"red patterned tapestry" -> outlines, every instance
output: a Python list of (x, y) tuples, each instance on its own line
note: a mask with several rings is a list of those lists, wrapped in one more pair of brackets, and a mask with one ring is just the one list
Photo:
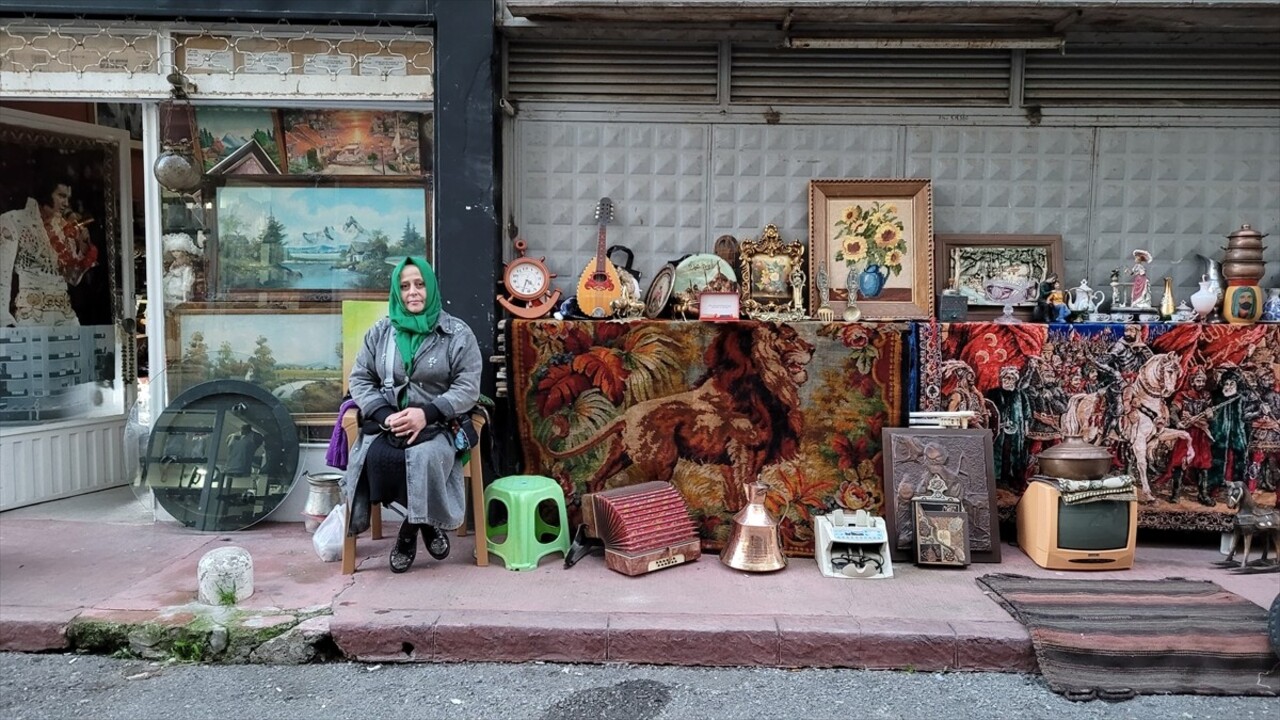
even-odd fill
[(1236, 479), (1248, 484), (1260, 506), (1274, 506), (1280, 462), (1280, 326), (1203, 324), (1084, 324), (1070, 325), (960, 323), (919, 325), (919, 405), (924, 409), (977, 411), (980, 425), (993, 429), (999, 506), (1008, 518), (1035, 467), (1035, 454), (1063, 440), (1064, 432), (1079, 432), (1086, 441), (1107, 447), (1113, 454), (1113, 470), (1133, 474), (1141, 501), (1140, 526), (1173, 529), (1229, 530), (1233, 512), (1225, 506), (1225, 483)]
[(718, 552), (729, 535), (733, 514), (745, 504), (743, 484), (761, 478), (768, 484), (767, 507), (780, 522), (784, 552), (795, 556), (814, 554), (813, 516), (839, 508), (879, 513), (882, 502), (881, 427), (902, 423), (904, 346), (907, 324), (861, 324), (633, 321), (629, 322), (516, 320), (509, 339), (513, 373), (511, 385), (526, 472), (555, 478), (565, 490), (572, 523), (579, 522), (581, 494), (653, 480), (671, 481), (685, 498), (698, 524), (705, 549)]

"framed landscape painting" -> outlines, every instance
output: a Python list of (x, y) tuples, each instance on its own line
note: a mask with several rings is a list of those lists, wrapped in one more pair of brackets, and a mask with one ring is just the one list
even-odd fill
[(340, 405), (343, 392), (342, 363), (342, 316), (335, 310), (273, 310), (267, 313), (257, 309), (239, 309), (222, 306), (196, 304), (178, 308), (173, 315), (173, 329), (165, 328), (170, 340), (170, 357), (175, 359), (167, 370), (172, 396), (202, 382), (221, 379), (245, 380), (266, 388), (295, 415), (334, 415)]
[(410, 112), (369, 110), (298, 110), (283, 110), (281, 122), (285, 143), (288, 173), (295, 174), (340, 175), (416, 176), (423, 174), (422, 153), (422, 115)]
[(279, 174), (283, 165), (278, 139), (276, 112), (268, 109), (249, 109), (207, 106), (196, 109), (196, 122), (198, 129), (198, 141), (206, 172), (217, 172), (219, 165), (239, 154), (243, 154), (255, 145), (258, 155), (264, 157), (268, 164), (263, 173)]
[(927, 179), (819, 179), (809, 181), (810, 250), (809, 269), (809, 307), (817, 307), (816, 268), (823, 263), (829, 268), (830, 306), (838, 317), (845, 311), (851, 292), (864, 320), (927, 319), (933, 315), (933, 238), (931, 182)]
[(397, 186), (357, 186), (315, 185), (300, 187), (242, 181), (230, 182), (216, 189), (213, 265), (210, 274), (214, 297), (225, 299), (258, 299), (262, 293), (275, 294), (302, 301), (321, 301), (359, 297), (378, 298), (386, 296), (391, 268), (407, 255), (424, 255), (430, 260), (428, 189), (420, 182)]

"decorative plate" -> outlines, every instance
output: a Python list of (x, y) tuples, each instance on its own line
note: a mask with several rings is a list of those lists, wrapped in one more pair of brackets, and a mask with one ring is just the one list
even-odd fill
[(676, 268), (673, 263), (667, 263), (656, 273), (644, 296), (645, 316), (652, 319), (660, 317), (666, 309), (671, 298), (674, 282)]

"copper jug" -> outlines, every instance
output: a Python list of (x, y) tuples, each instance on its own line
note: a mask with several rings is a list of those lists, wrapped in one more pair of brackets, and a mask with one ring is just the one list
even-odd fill
[(778, 524), (765, 508), (764, 503), (767, 487), (763, 482), (743, 484), (749, 503), (734, 516), (729, 538), (720, 556), (722, 563), (733, 568), (749, 572), (766, 572), (779, 570), (786, 566), (786, 559), (782, 552)]

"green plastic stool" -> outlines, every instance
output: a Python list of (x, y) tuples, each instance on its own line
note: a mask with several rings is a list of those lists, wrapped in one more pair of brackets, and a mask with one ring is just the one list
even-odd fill
[[(571, 545), (563, 490), (554, 479), (542, 476), (516, 475), (498, 479), (489, 485), (484, 492), (486, 511), (497, 501), (506, 507), (507, 519), (505, 524), (489, 526), (487, 532), (487, 547), (489, 552), (502, 558), (507, 570), (524, 571), (536, 569), (541, 558), (556, 551), (566, 556)], [(549, 500), (555, 503), (559, 520), (558, 528), (543, 521), (538, 511), (539, 504)], [(506, 535), (502, 542), (494, 542), (493, 537)], [(550, 541), (541, 541), (546, 535), (555, 535)]]

